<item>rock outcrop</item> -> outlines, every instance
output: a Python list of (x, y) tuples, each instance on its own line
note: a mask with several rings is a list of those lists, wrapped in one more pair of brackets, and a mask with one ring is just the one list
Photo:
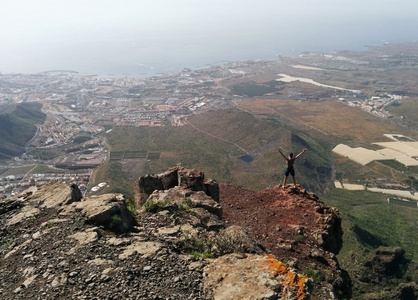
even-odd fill
[(50, 184), (0, 203), (0, 299), (114, 299), (122, 297), (126, 299), (337, 299), (341, 296), (349, 296), (349, 282), (334, 256), (341, 248), (341, 222), (336, 209), (326, 206), (313, 195), (300, 188), (295, 190), (269, 189), (257, 193), (222, 184), (204, 178), (203, 171), (174, 168), (161, 174), (141, 177), (135, 184), (135, 208), (127, 204), (122, 194), (111, 194), (82, 198), (76, 185)]
[(134, 221), (132, 214), (129, 211), (124, 196), (120, 194), (106, 194), (98, 196), (94, 196), (84, 199), (85, 201), (69, 204), (60, 212), (60, 216), (71, 217), (76, 212), (81, 212), (85, 219), (86, 223), (107, 228), (119, 233), (126, 232), (132, 228)]
[(176, 186), (185, 187), (193, 191), (203, 191), (215, 201), (219, 202), (219, 188), (217, 182), (212, 180), (204, 178), (204, 173), (195, 169), (185, 169), (181, 167), (174, 167), (163, 173), (155, 175), (146, 175), (141, 177), (135, 182), (134, 189), (135, 196), (133, 197), (138, 208), (141, 208), (152, 192), (159, 190), (168, 190)]

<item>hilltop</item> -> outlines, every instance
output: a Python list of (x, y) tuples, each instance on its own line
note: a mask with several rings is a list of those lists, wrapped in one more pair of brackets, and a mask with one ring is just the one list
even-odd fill
[[(141, 177), (135, 184), (135, 201), (127, 201), (122, 194), (110, 194), (83, 198), (76, 185), (53, 183), (0, 203), (1, 241), (1, 276), (0, 295), (8, 299), (36, 298), (40, 296), (44, 299), (115, 299), (121, 296), (127, 299), (261, 299), (336, 299), (350, 296), (350, 282), (346, 273), (340, 269), (335, 255), (342, 247), (341, 219), (336, 209), (325, 205), (313, 194), (301, 188), (282, 190), (280, 186), (257, 193), (206, 179), (201, 171), (173, 168), (161, 174)], [(249, 207), (254, 208), (254, 214), (248, 215)]]

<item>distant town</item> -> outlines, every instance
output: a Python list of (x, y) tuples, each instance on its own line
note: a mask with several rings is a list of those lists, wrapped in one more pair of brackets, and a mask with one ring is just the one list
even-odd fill
[[(43, 104), (42, 111), (48, 116), (43, 125), (38, 126), (36, 135), (26, 145), (26, 152), (22, 157), (18, 157), (9, 165), (13, 167), (33, 163), (34, 168), (39, 162), (30, 154), (33, 149), (65, 148), (66, 155), (50, 161), (42, 162), (50, 167), (49, 172), (6, 175), (0, 174), (0, 192), (4, 196), (14, 195), (33, 185), (40, 185), (50, 182), (76, 182), (84, 193), (87, 189), (93, 169), (102, 164), (109, 156), (103, 139), (100, 134), (118, 126), (140, 127), (145, 126), (183, 126), (187, 124), (186, 116), (197, 113), (233, 107), (236, 102), (252, 96), (240, 91), (235, 87), (253, 81), (262, 92), (257, 97), (277, 97), (276, 93), (270, 93), (261, 80), (265, 72), (279, 84), (295, 81), (310, 83), (322, 87), (327, 93), (316, 95), (314, 100), (338, 100), (348, 105), (357, 107), (382, 118), (393, 117), (385, 108), (394, 102), (402, 100), (402, 96), (384, 93), (379, 95), (367, 95), (357, 90), (351, 90), (322, 84), (306, 78), (293, 77), (276, 72), (284, 63), (277, 61), (244, 61), (195, 70), (185, 69), (177, 74), (167, 74), (146, 78), (101, 78), (97, 76), (82, 76), (73, 71), (59, 70), (33, 74), (0, 74), (0, 108), (8, 104), (27, 102), (38, 102)], [(290, 90), (283, 92), (282, 97), (304, 101), (312, 100), (312, 96)], [(75, 140), (79, 138), (80, 146), (68, 146)], [(302, 66), (287, 66), (296, 69), (310, 68)], [(93, 191), (100, 189), (98, 185)], [(80, 140), (80, 135), (85, 134)]]

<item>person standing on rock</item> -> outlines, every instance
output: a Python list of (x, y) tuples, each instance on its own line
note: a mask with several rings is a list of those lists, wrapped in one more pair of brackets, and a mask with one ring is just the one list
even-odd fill
[(280, 148), (278, 149), (281, 155), (286, 159), (287, 163), (287, 167), (285, 171), (285, 173), (283, 185), (282, 187), (285, 188), (286, 186), (287, 179), (289, 174), (292, 176), (294, 187), (296, 187), (295, 173), (293, 165), (294, 165), (295, 160), (301, 156), (306, 150), (307, 152), (307, 148), (306, 148), (295, 157), (294, 156), (291, 152), (287, 158), (282, 152)]

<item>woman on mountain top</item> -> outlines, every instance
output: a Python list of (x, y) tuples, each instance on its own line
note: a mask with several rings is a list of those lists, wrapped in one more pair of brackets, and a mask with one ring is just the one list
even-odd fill
[(289, 174), (293, 175), (292, 176), (294, 187), (296, 187), (295, 172), (293, 167), (295, 160), (301, 156), (307, 149), (308, 148), (306, 148), (295, 157), (293, 157), (293, 153), (290, 153), (288, 157), (287, 157), (282, 153), (280, 148), (278, 149), (281, 155), (286, 159), (287, 163), (287, 167), (285, 171), (285, 175), (283, 185), (282, 187), (285, 188), (286, 186), (287, 179)]

